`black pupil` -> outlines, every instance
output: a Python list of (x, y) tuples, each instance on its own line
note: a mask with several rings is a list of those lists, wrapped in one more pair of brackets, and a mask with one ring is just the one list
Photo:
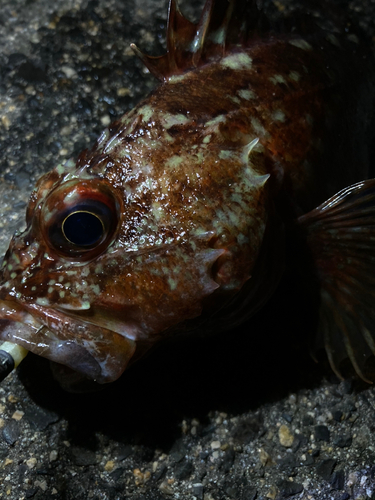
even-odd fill
[(66, 218), (63, 224), (63, 231), (67, 239), (72, 243), (78, 246), (93, 246), (101, 240), (103, 233), (103, 226), (101, 220), (95, 214), (88, 212), (82, 212), (78, 211), (71, 214)]

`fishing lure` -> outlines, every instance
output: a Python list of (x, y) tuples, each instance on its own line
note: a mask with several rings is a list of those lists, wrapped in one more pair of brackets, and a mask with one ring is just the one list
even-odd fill
[(320, 291), (318, 336), (326, 349), (333, 370), (341, 377), (340, 362), (349, 357), (357, 373), (366, 381), (365, 362), (375, 351), (374, 283), (375, 259), (375, 180), (367, 180), (373, 135), (374, 83), (373, 62), (365, 46), (346, 28), (321, 26), (322, 20), (302, 24), (302, 28), (277, 32), (267, 27), (253, 1), (207, 0), (198, 24), (185, 19), (174, 0), (170, 0), (166, 55), (152, 58), (132, 48), (162, 84), (146, 99), (104, 131), (91, 150), (84, 150), (76, 161), (70, 160), (41, 177), (31, 197), (26, 213), (27, 229), (13, 238), (4, 259), (0, 284), (0, 338), (8, 342), (5, 364), (12, 364), (14, 344), (47, 358), (102, 384), (116, 380), (130, 363), (142, 356), (157, 341), (186, 331), (231, 328), (258, 310), (274, 291), (283, 272), (285, 239), (292, 234), (306, 245)]

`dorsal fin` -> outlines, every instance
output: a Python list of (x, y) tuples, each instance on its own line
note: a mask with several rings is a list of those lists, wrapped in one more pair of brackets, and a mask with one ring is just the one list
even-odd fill
[(167, 33), (167, 54), (155, 57), (144, 54), (133, 44), (130, 46), (153, 75), (163, 82), (172, 76), (181, 74), (191, 69), (199, 67), (207, 62), (223, 57), (231, 46), (238, 45), (245, 45), (250, 36), (254, 36), (260, 15), (256, 8), (254, 0), (207, 0), (201, 14), (200, 20), (196, 24), (191, 22), (181, 13), (176, 0), (170, 0)]

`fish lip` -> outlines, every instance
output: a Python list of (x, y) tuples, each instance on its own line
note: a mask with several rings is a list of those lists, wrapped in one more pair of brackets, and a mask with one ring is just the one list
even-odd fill
[[(95, 379), (100, 378), (101, 372), (99, 364), (91, 354), (80, 346), (76, 345), (72, 342), (61, 342), (59, 338), (54, 334), (53, 330), (47, 329), (45, 325), (30, 313), (26, 304), (22, 304), (13, 300), (0, 300), (0, 337), (4, 340), (8, 340), (25, 348), (34, 353), (70, 367), (76, 369), (78, 363), (82, 368), (80, 371), (90, 378)], [(43, 336), (47, 337), (43, 342)]]
[(135, 343), (110, 330), (93, 325), (70, 315), (64, 311), (36, 304), (22, 302), (14, 300), (0, 300), (0, 338), (14, 342), (37, 354), (64, 365), (100, 383), (112, 382), (120, 376), (126, 367), (135, 350)]

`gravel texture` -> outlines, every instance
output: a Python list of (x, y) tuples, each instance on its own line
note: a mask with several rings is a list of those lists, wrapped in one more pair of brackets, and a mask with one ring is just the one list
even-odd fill
[[(158, 500), (173, 498), (184, 500), (240, 500), (296, 498), (322, 500), (375, 499), (375, 390), (357, 380), (337, 381), (323, 363), (315, 364), (309, 356), (306, 341), (310, 320), (308, 304), (301, 290), (304, 284), (293, 274), (286, 277), (270, 303), (249, 323), (236, 331), (207, 338), (195, 338), (162, 346), (127, 372), (120, 380), (101, 392), (79, 395), (65, 393), (54, 380), (47, 361), (32, 355), (0, 386), (0, 497), (10, 499), (106, 499)], [(167, 2), (157, 0), (0, 0), (0, 250), (3, 255), (14, 229), (22, 227), (26, 203), (33, 184), (43, 172), (92, 143), (103, 127), (135, 104), (155, 86), (155, 82), (129, 50), (129, 42), (135, 42), (148, 53), (159, 54), (163, 49)], [(353, 1), (337, 1), (368, 33), (371, 43), (375, 44), (375, 4), (373, 0)], [(270, 6), (272, 13), (283, 15), (285, 3), (274, 1)], [(185, 1), (185, 11), (193, 15), (200, 3)]]

